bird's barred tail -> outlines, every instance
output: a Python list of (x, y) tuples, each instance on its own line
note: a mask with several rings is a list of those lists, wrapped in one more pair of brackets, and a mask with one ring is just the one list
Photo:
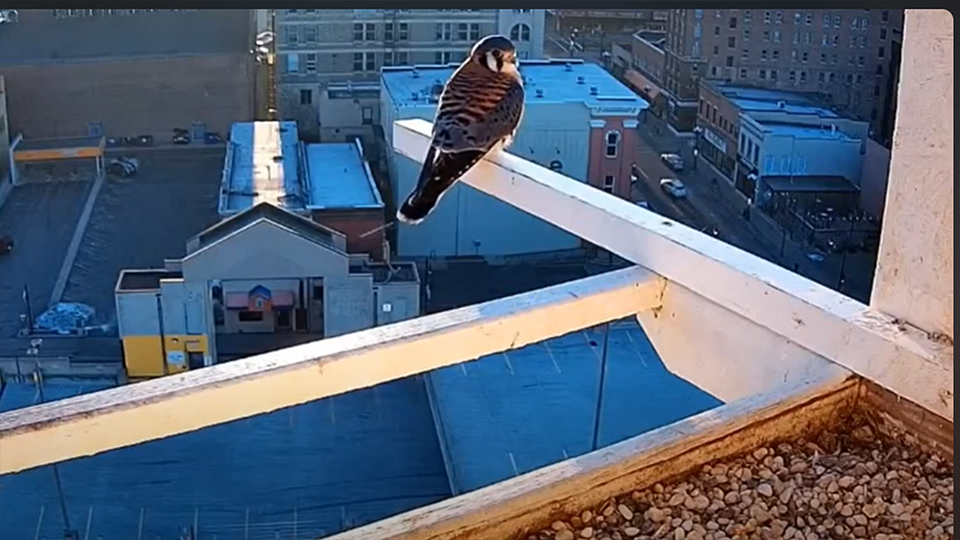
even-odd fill
[(423, 166), (417, 188), (412, 192), (401, 206), (397, 213), (397, 218), (404, 223), (416, 224), (422, 221), (436, 206), (440, 199), (453, 185), (459, 178), (480, 161), (486, 152), (478, 150), (473, 150), (451, 153), (437, 152), (436, 160), (432, 160), (434, 151), (432, 147)]

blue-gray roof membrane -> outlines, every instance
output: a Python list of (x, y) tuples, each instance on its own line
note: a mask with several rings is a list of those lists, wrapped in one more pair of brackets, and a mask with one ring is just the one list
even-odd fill
[[(516, 350), (485, 357), (477, 361), (432, 371), (428, 382), (434, 414), (439, 425), (447, 468), (455, 494), (469, 491), (572, 457), (591, 451), (600, 376), (603, 335), (602, 327), (573, 333)], [(637, 323), (629, 321), (610, 324), (607, 365), (600, 419), (599, 446), (606, 446), (716, 407), (722, 402), (668, 371)]]
[(240, 122), (232, 124), (229, 142), (230, 148), (225, 159), (225, 185), (220, 188), (226, 193), (220, 209), (221, 213), (235, 213), (254, 206), (261, 202), (268, 202), (279, 207), (286, 207), (291, 204), (302, 207), (303, 197), (301, 179), (299, 175), (299, 141), (296, 123), (291, 121), (258, 121), (254, 122)]
[[(619, 103), (633, 102), (643, 109), (650, 105), (599, 65), (578, 60), (553, 60), (549, 61), (521, 61), (519, 69), (525, 80), (525, 102), (581, 102), (588, 106), (598, 106), (613, 100)], [(441, 66), (410, 66), (383, 68), (381, 75), (382, 85), (389, 93), (393, 104), (398, 107), (424, 106), (429, 103), (425, 98), (429, 96), (434, 85), (443, 83), (450, 77), (457, 65)], [(591, 88), (596, 88), (596, 94), (591, 94)], [(538, 97), (537, 90), (542, 90), (542, 96)]]
[[(181, 527), (199, 523), (199, 538), (270, 540), (281, 538), (317, 538), (428, 504), (449, 496), (449, 489), (422, 381), (409, 378), (291, 408), (194, 432), (58, 464), (70, 523), (85, 539), (128, 540), (139, 538), (138, 528), (143, 508), (143, 539), (179, 539)], [(0, 478), (0, 540), (33, 540), (39, 522), (41, 538), (62, 538), (63, 528), (51, 465)], [(38, 403), (35, 386), (7, 384), (0, 395), (0, 412)], [(105, 388), (107, 384), (72, 382), (46, 382), (44, 396), (50, 401)]]
[(363, 158), (361, 147), (355, 143), (322, 143), (307, 145), (306, 156), (309, 179), (309, 209), (321, 209), (383, 208), (383, 202), (375, 185), (371, 172)]

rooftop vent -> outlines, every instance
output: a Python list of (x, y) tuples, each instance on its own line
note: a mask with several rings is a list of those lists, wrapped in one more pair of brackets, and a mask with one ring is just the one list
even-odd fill
[(541, 89), (536, 89), (535, 94), (537, 98), (543, 98), (544, 94), (543, 90)]
[(598, 88), (595, 86), (591, 86), (589, 90), (590, 95), (594, 96), (598, 95)]
[(577, 79), (577, 84), (579, 84), (581, 85), (585, 83), (585, 78), (582, 76), (578, 76)]
[(419, 71), (415, 68), (413, 68), (412, 73), (412, 77), (415, 78), (419, 78), (420, 76)]
[(418, 101), (419, 97), (419, 96), (418, 92), (413, 92), (412, 91), (411, 96), (412, 101)]
[(786, 102), (782, 100), (781, 100), (777, 102), (777, 108), (780, 109), (784, 109), (786, 106)]
[(572, 64), (568, 62), (566, 62), (564, 67), (565, 71), (570, 72), (574, 71), (573, 70)]

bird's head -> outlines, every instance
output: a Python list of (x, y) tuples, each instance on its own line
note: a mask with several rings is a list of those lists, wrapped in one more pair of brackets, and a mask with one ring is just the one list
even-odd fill
[(500, 35), (491, 35), (483, 38), (475, 44), (471, 52), (471, 60), (495, 72), (516, 71), (517, 67), (516, 49), (514, 45), (507, 37)]

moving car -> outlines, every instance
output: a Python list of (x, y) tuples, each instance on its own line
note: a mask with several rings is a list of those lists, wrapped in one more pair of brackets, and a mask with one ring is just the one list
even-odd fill
[(684, 184), (679, 179), (673, 178), (662, 178), (660, 181), (660, 186), (662, 190), (672, 197), (678, 199), (687, 197), (688, 192)]
[(132, 157), (118, 157), (110, 160), (107, 166), (107, 173), (122, 178), (130, 178), (136, 176), (139, 168), (139, 163), (137, 159)]
[(681, 156), (675, 153), (665, 153), (660, 155), (661, 161), (669, 168), (673, 171), (678, 172), (684, 170), (684, 162)]

